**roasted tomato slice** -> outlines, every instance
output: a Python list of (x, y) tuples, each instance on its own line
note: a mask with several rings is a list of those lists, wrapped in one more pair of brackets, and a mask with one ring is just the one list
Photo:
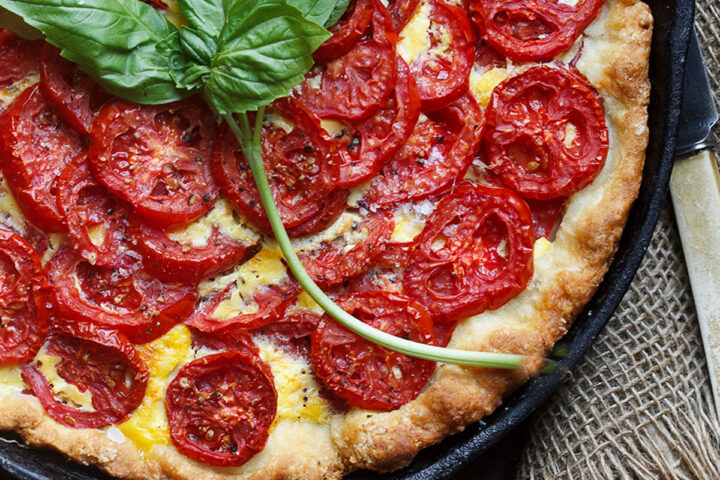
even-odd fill
[(333, 26), (329, 29), (333, 35), (321, 45), (313, 54), (313, 58), (317, 61), (327, 60), (338, 57), (348, 52), (354, 45), (365, 33), (371, 21), (375, 8), (376, 0), (355, 0), (352, 4), (346, 11), (342, 18)]
[(48, 326), (48, 314), (46, 308), (47, 287), (39, 257), (30, 244), (18, 235), (0, 227), (0, 364), (18, 363), (32, 359), (39, 350), (46, 337)]
[(169, 385), (166, 394), (166, 406), (170, 427), (170, 435), (174, 445), (181, 453), (193, 459), (215, 466), (241, 466), (264, 448), (270, 427), (275, 417), (277, 406), (277, 396), (270, 368), (257, 357), (234, 351), (201, 357), (184, 366)]
[(388, 0), (387, 7), (395, 31), (399, 33), (404, 28), (408, 21), (412, 16), (420, 0)]
[(237, 351), (252, 355), (258, 355), (258, 350), (251, 337), (245, 331), (233, 331), (230, 335), (224, 332), (220, 333), (210, 333), (201, 331), (191, 327), (190, 328), (192, 335), (192, 344), (195, 349), (207, 349), (217, 351)]
[(546, 200), (568, 196), (584, 188), (596, 177), (605, 161), (608, 149), (608, 132), (600, 99), (593, 87), (577, 74), (561, 68), (537, 65), (495, 87), (486, 114), (487, 124), (484, 143), (487, 164), (502, 180), (505, 184), (527, 198)]
[[(416, 398), (431, 376), (435, 368), (435, 362), (413, 358), (376, 345), (347, 330), (326, 315), (323, 322), (313, 334), (311, 358), (315, 372), (327, 387), (351, 405), (361, 408), (383, 411), (396, 409)], [(369, 291), (349, 294), (337, 299), (337, 304), (346, 311), (371, 326), (393, 335), (414, 341), (435, 345), (433, 325), (427, 310), (412, 300), (403, 296), (379, 291)]]
[(0, 117), (0, 165), (15, 198), (26, 216), (36, 225), (47, 231), (65, 231), (64, 216), (57, 207), (57, 181), (66, 166), (74, 161), (84, 150), (83, 143), (77, 133), (58, 118), (48, 103), (41, 89), (36, 85), (28, 89), (17, 98)]
[(21, 368), (23, 378), (50, 416), (61, 424), (75, 428), (95, 428), (124, 422), (141, 403), (145, 395), (148, 373), (146, 366), (131, 344), (119, 333), (90, 324), (67, 323), (58, 324), (58, 329), (51, 334), (46, 345), (46, 353), (60, 358), (55, 370), (59, 376), (83, 392), (88, 391), (92, 394), (93, 411), (80, 409), (61, 402), (55, 396), (51, 386), (42, 372), (34, 364)]
[(46, 43), (42, 48), (41, 75), (41, 86), (49, 102), (62, 120), (80, 133), (88, 134), (91, 123), (101, 106), (111, 98), (92, 78), (79, 70), (78, 66), (60, 56), (58, 49)]
[(336, 187), (341, 188), (348, 188), (368, 179), (378, 173), (389, 157), (402, 147), (413, 131), (420, 114), (420, 105), (418, 93), (407, 66), (402, 59), (397, 58), (397, 81), (393, 94), (386, 105), (370, 117), (358, 122), (352, 122), (347, 126), (342, 124), (340, 129), (331, 133), (338, 147), (342, 161)]
[[(268, 110), (262, 133), (263, 162), (268, 173), (270, 187), (284, 225), (288, 228), (299, 226), (321, 210), (334, 187), (333, 182), (337, 175), (339, 161), (334, 144), (321, 128), (318, 119), (304, 108), (300, 102), (291, 98), (275, 101)], [(226, 124), (218, 135), (213, 154), (213, 174), (222, 191), (238, 208), (245, 215), (262, 228), (269, 229), (269, 223), (250, 169), (236, 139)]]
[(524, 289), (533, 274), (532, 252), (535, 238), (530, 210), (522, 199), (510, 190), (463, 183), (439, 202), (416, 242), (418, 247), (411, 254), (409, 266), (404, 278), (405, 293), (426, 307), (436, 321), (450, 322), (491, 309), (500, 307)]
[(341, 229), (334, 238), (328, 238), (316, 243), (311, 239), (296, 245), (299, 257), (308, 274), (320, 285), (326, 286), (338, 284), (365, 271), (381, 253), (394, 228), (394, 222), (392, 214), (381, 209), (374, 213), (370, 213), (365, 219), (347, 216), (348, 228)]
[(48, 279), (53, 290), (53, 305), (59, 316), (82, 322), (92, 323), (121, 331), (134, 343), (145, 343), (161, 336), (177, 323), (181, 323), (192, 313), (196, 298), (196, 288), (165, 284), (143, 272), (139, 272), (125, 277), (114, 269), (92, 265), (80, 257), (69, 246), (63, 246), (56, 253), (48, 265)]
[(114, 194), (131, 203), (136, 212), (160, 227), (186, 223), (200, 216), (210, 209), (218, 194), (218, 190), (210, 174), (211, 147), (215, 134), (215, 121), (212, 115), (199, 99), (189, 99), (182, 102), (157, 106), (144, 106), (124, 103), (118, 100), (110, 102), (103, 107), (93, 123), (91, 130), (92, 141), (89, 155), (95, 176)]
[(274, 343), (281, 349), (295, 356), (310, 359), (311, 338), (313, 333), (319, 324), (321, 318), (320, 314), (307, 310), (298, 309), (287, 313), (277, 321), (257, 329), (253, 330), (253, 334), (264, 336)]
[(132, 217), (132, 210), (126, 203), (111, 196), (104, 187), (93, 178), (89, 162), (83, 154), (68, 166), (58, 181), (57, 207), (64, 213), (68, 232), (74, 248), (80, 255), (94, 265), (116, 268), (124, 274), (129, 274), (142, 268), (142, 259), (131, 244), (128, 232), (128, 218)]
[(376, 0), (376, 7), (370, 27), (364, 36), (347, 53), (326, 63), (318, 63), (307, 73), (305, 82), (299, 86), (300, 98), (308, 108), (322, 118), (337, 118), (349, 120), (357, 120), (365, 118), (387, 103), (395, 84), (396, 69), (395, 50), (396, 37), (386, 9)]
[(604, 0), (579, 0), (574, 4), (545, 0), (470, 0), (471, 17), (478, 28), (483, 39), (510, 59), (521, 62), (548, 61), (563, 51), (568, 49), (597, 15)]
[(472, 161), (481, 141), (484, 124), (484, 117), (475, 100), (469, 93), (445, 108), (431, 113), (427, 117), (418, 122), (412, 134), (404, 146), (392, 156), (382, 169), (382, 175), (374, 179), (365, 197), (366, 202), (384, 205), (423, 199), (448, 189), (452, 183), (462, 178)]
[(228, 332), (258, 328), (276, 321), (281, 317), (289, 306), (294, 303), (299, 293), (299, 288), (295, 283), (286, 282), (277, 284), (264, 285), (254, 289), (249, 293), (239, 291), (236, 284), (232, 283), (222, 290), (213, 292), (200, 299), (194, 313), (187, 319), (186, 324), (204, 332)]
[(553, 200), (543, 201), (528, 199), (526, 201), (530, 209), (532, 214), (535, 233), (535, 239), (543, 238), (550, 239), (565, 207), (567, 200), (563, 198)]
[(9, 30), (4, 29), (0, 29), (0, 88), (6, 88), (15, 83), (39, 72), (39, 61), (41, 48), (44, 42), (39, 40), (33, 41), (28, 41), (21, 38)]
[(321, 210), (315, 215), (308, 220), (294, 227), (287, 229), (287, 232), (290, 237), (296, 237), (313, 234), (321, 231), (330, 226), (342, 214), (345, 209), (349, 195), (348, 190), (336, 190), (330, 194)]
[(424, 110), (435, 110), (446, 106), (466, 93), (468, 89), (468, 80), (475, 58), (475, 39), (469, 19), (462, 8), (447, 4), (439, 0), (431, 0), (420, 9), (429, 9), (430, 26), (428, 31), (430, 47), (414, 59), (408, 58), (404, 59), (409, 62), (411, 75), (415, 79)]
[[(246, 239), (235, 239), (223, 229), (223, 222), (214, 220), (220, 220), (212, 209), (209, 213), (184, 228), (165, 230), (157, 228), (136, 218), (131, 221), (134, 247), (143, 257), (145, 269), (161, 281), (173, 283), (195, 284), (206, 278), (232, 268), (245, 256), (253, 245)], [(221, 208), (218, 214), (230, 214), (229, 209)], [(216, 202), (216, 207), (222, 205), (224, 201)]]

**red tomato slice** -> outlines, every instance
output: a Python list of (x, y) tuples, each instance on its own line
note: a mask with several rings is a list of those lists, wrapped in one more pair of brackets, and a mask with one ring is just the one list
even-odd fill
[[(351, 405), (361, 408), (383, 411), (396, 409), (416, 398), (431, 376), (435, 368), (435, 362), (413, 358), (381, 347), (354, 334), (326, 315), (312, 337), (312, 362), (315, 372), (327, 387)], [(387, 333), (407, 339), (428, 344), (435, 344), (432, 322), (428, 313), (422, 306), (403, 296), (379, 291), (348, 294), (337, 299), (336, 303), (344, 310), (366, 323)]]
[(144, 106), (124, 103), (118, 100), (106, 104), (100, 111), (91, 128), (92, 141), (89, 155), (95, 177), (114, 194), (132, 204), (136, 212), (160, 227), (187, 223), (202, 215), (210, 209), (218, 194), (218, 190), (210, 174), (211, 147), (215, 134), (215, 121), (209, 110), (197, 98), (175, 103), (156, 106)]
[(369, 203), (384, 205), (423, 199), (447, 190), (452, 184), (463, 177), (473, 159), (481, 141), (484, 124), (483, 114), (471, 94), (467, 94), (444, 109), (429, 114), (428, 118), (419, 121), (407, 142), (383, 167), (382, 175), (374, 179), (364, 199)]
[(236, 285), (232, 283), (223, 290), (214, 292), (200, 300), (193, 314), (186, 320), (186, 324), (204, 332), (230, 332), (258, 328), (276, 321), (281, 317), (289, 306), (295, 302), (300, 290), (295, 283), (272, 284), (256, 289), (252, 294), (251, 298), (243, 299), (247, 308), (247, 312), (228, 319), (220, 319), (212, 316), (221, 303), (232, 295)]
[[(268, 173), (270, 187), (284, 225), (288, 228), (297, 226), (307, 221), (322, 209), (334, 187), (332, 182), (337, 176), (338, 163), (337, 152), (332, 142), (321, 128), (317, 117), (308, 112), (300, 102), (291, 98), (275, 101), (268, 110), (268, 117), (278, 116), (291, 123), (278, 125), (270, 123), (263, 127), (262, 136), (263, 162)], [(213, 154), (213, 174), (223, 193), (247, 216), (261, 228), (268, 229), (269, 223), (250, 169), (236, 139), (226, 124), (218, 135)]]
[(204, 348), (217, 351), (238, 351), (250, 355), (258, 355), (258, 350), (252, 339), (247, 333), (240, 331), (234, 331), (230, 334), (224, 332), (219, 334), (204, 332), (191, 327), (190, 328), (192, 335), (192, 344), (194, 348), (199, 349)]
[(298, 256), (308, 274), (320, 285), (326, 286), (338, 284), (365, 271), (382, 252), (393, 231), (394, 225), (393, 215), (383, 210), (369, 214), (366, 219), (353, 225), (353, 231), (359, 231), (366, 236), (353, 245), (348, 243), (342, 232), (339, 237), (328, 242), (324, 240), (318, 248), (310, 250), (298, 250)]
[[(468, 80), (475, 58), (475, 37), (465, 11), (462, 8), (439, 1), (432, 1), (432, 9), (430, 13), (431, 26), (429, 32), (431, 48), (421, 54), (410, 66), (410, 71), (416, 83), (424, 110), (436, 110), (444, 107), (465, 94), (468, 90)], [(444, 42), (447, 38), (449, 43)]]
[(388, 159), (393, 154), (405, 143), (412, 133), (420, 114), (420, 102), (416, 86), (404, 61), (398, 56), (397, 61), (397, 81), (393, 94), (386, 105), (370, 117), (359, 122), (355, 122), (347, 129), (336, 134), (334, 138), (342, 159), (339, 176), (336, 186), (340, 188), (348, 188), (364, 181), (377, 174)]
[(396, 70), (395, 49), (396, 37), (386, 9), (377, 0), (376, 8), (368, 33), (345, 54), (326, 63), (318, 63), (307, 73), (305, 82), (299, 86), (300, 98), (309, 109), (322, 118), (337, 118), (349, 120), (359, 120), (367, 117), (387, 103), (395, 84)]
[(346, 11), (342, 18), (333, 26), (329, 29), (333, 35), (320, 46), (313, 54), (313, 58), (317, 61), (327, 60), (341, 56), (348, 52), (365, 33), (371, 21), (375, 8), (376, 0), (355, 0), (352, 4)]
[(167, 232), (144, 222), (139, 219), (133, 219), (131, 223), (134, 242), (134, 246), (143, 257), (146, 270), (160, 280), (165, 282), (192, 285), (231, 268), (242, 260), (252, 246), (231, 238), (222, 232), (218, 226), (213, 226), (209, 237), (204, 246), (197, 246), (190, 243), (181, 243), (170, 238)]
[(29, 243), (18, 235), (0, 227), (0, 365), (23, 362), (32, 359), (39, 350), (47, 335), (48, 327), (46, 304), (47, 286), (39, 258)]
[(546, 200), (568, 196), (582, 189), (594, 180), (604, 163), (608, 149), (608, 132), (600, 98), (592, 86), (578, 75), (561, 68), (537, 65), (495, 87), (486, 113), (487, 123), (484, 140), (487, 164), (503, 183), (527, 198)]
[(73, 162), (84, 150), (83, 143), (77, 133), (60, 120), (50, 107), (41, 89), (36, 84), (21, 94), (0, 117), (0, 165), (16, 200), (25, 215), (35, 224), (47, 231), (65, 231), (64, 216), (57, 206), (57, 180), (67, 165)]
[(61, 424), (74, 428), (96, 428), (124, 422), (142, 402), (145, 394), (148, 377), (146, 366), (131, 344), (122, 336), (113, 331), (90, 324), (66, 323), (59, 326), (49, 337), (46, 349), (49, 355), (62, 357), (55, 369), (59, 376), (78, 388), (82, 392), (91, 391), (93, 411), (82, 410), (60, 402), (55, 396), (44, 374), (34, 364), (21, 368), (22, 376), (49, 415)]
[[(133, 217), (131, 208), (124, 202), (111, 197), (103, 186), (94, 179), (87, 157), (83, 155), (67, 167), (59, 179), (57, 200), (59, 209), (65, 214), (68, 232), (74, 248), (81, 256), (92, 264), (119, 269), (125, 276), (142, 268), (142, 260), (130, 242), (128, 231), (128, 218)], [(99, 232), (103, 239), (96, 239), (91, 236), (91, 232)]]
[(313, 234), (321, 231), (333, 224), (338, 217), (344, 212), (349, 194), (348, 190), (336, 190), (330, 194), (320, 212), (315, 215), (303, 223), (294, 227), (287, 229), (287, 232), (290, 237), (296, 237)]
[(67, 246), (63, 246), (56, 253), (47, 267), (48, 279), (53, 290), (53, 305), (60, 316), (81, 322), (93, 323), (108, 328), (120, 330), (134, 343), (145, 343), (161, 336), (176, 324), (182, 322), (191, 314), (196, 298), (196, 288), (165, 284), (143, 272), (138, 272), (129, 276), (122, 276), (114, 269), (90, 265)]
[(549, 61), (561, 52), (570, 48), (577, 38), (594, 19), (602, 6), (604, 0), (579, 0), (575, 6), (557, 1), (543, 0), (470, 0), (471, 17), (478, 28), (483, 39), (504, 55), (515, 61), (528, 62)]
[(568, 200), (564, 198), (547, 201), (541, 201), (529, 199), (526, 201), (532, 213), (535, 235), (535, 239), (543, 238), (550, 239)]
[(264, 448), (277, 408), (277, 398), (272, 375), (267, 366), (257, 357), (234, 351), (201, 357), (182, 367), (175, 379), (169, 384), (166, 394), (166, 406), (170, 427), (170, 435), (174, 445), (185, 456), (215, 466), (241, 466)]
[(60, 56), (58, 49), (46, 43), (42, 48), (41, 75), (41, 86), (49, 102), (53, 107), (60, 118), (77, 131), (88, 135), (90, 126), (96, 114), (102, 105), (111, 98), (92, 78), (79, 70), (78, 66)]
[(426, 307), (437, 322), (450, 322), (480, 313), (485, 309), (497, 309), (523, 290), (533, 274), (532, 252), (535, 238), (530, 210), (521, 198), (509, 190), (463, 183), (439, 202), (416, 242), (418, 247), (412, 252), (404, 281), (405, 293)]
[(30, 76), (38, 74), (39, 70), (39, 66), (40, 52), (44, 42), (40, 40), (32, 41), (28, 41), (21, 38), (9, 30), (4, 29), (0, 29), (0, 88), (6, 88), (17, 82)]
[(388, 0), (387, 4), (387, 8), (395, 31), (399, 33), (404, 27), (412, 16), (420, 0)]
[(286, 314), (276, 322), (267, 325), (253, 331), (254, 334), (263, 336), (269, 339), (281, 349), (295, 356), (310, 360), (311, 338), (314, 331), (316, 330), (321, 318), (319, 314), (306, 310), (297, 310)]

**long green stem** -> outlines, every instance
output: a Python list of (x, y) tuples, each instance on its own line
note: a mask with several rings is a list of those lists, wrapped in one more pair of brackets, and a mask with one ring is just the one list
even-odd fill
[(357, 319), (340, 308), (319, 288), (303, 267), (293, 247), (282, 222), (271, 192), (262, 159), (261, 136), (264, 108), (259, 108), (255, 121), (253, 137), (250, 139), (250, 126), (246, 115), (239, 115), (240, 126), (231, 115), (223, 116), (239, 141), (252, 172), (273, 232), (290, 269), (303, 288), (323, 310), (345, 327), (368, 340), (382, 346), (414, 357), (441, 362), (463, 365), (510, 369), (519, 369), (530, 357), (522, 355), (469, 351), (432, 346), (400, 338), (374, 328)]

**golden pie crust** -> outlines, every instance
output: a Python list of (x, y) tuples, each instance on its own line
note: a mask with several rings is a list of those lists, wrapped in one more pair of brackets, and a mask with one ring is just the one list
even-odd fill
[[(638, 194), (648, 136), (647, 113), (649, 94), (648, 66), (652, 24), (650, 10), (641, 0), (607, 0), (597, 20), (585, 31), (584, 50), (577, 67), (597, 89), (602, 98), (610, 134), (610, 149), (605, 167), (593, 184), (572, 197), (551, 246), (535, 252), (535, 273), (527, 289), (503, 307), (462, 321), (453, 335), (450, 347), (543, 356), (564, 335), (572, 321), (593, 295), (607, 269), (615, 251), (631, 205)], [(106, 430), (77, 430), (62, 426), (46, 415), (35, 397), (17, 393), (0, 400), (0, 429), (17, 431), (30, 445), (53, 447), (80, 463), (96, 465), (118, 477), (137, 479), (336, 479), (349, 472), (362, 468), (380, 471), (396, 470), (409, 463), (419, 451), (491, 413), (502, 402), (502, 398), (538, 372), (540, 362), (530, 362), (522, 372), (440, 365), (425, 390), (412, 402), (394, 411), (381, 413), (355, 409), (333, 416), (329, 425), (284, 420), (277, 423), (264, 451), (242, 467), (231, 469), (214, 468), (186, 458), (172, 446), (159, 445), (149, 454), (142, 454), (132, 441), (112, 439)]]

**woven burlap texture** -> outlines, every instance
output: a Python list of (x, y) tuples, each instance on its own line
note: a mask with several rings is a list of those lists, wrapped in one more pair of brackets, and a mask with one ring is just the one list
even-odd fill
[[(528, 441), (518, 472), (519, 479), (720, 479), (720, 425), (714, 409), (703, 349), (680, 243), (669, 200), (643, 263), (621, 305), (579, 367), (551, 400), (534, 415)], [(697, 5), (696, 24), (716, 97), (720, 99), (720, 3), (716, 0), (700, 0)]]

